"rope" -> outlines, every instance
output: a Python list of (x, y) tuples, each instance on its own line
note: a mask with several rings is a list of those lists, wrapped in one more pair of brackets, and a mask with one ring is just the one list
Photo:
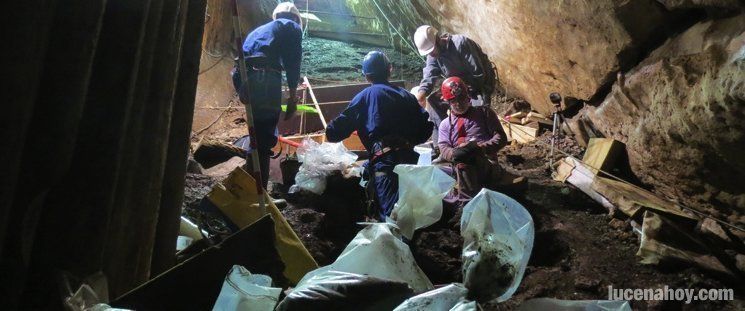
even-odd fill
[(402, 40), (402, 41), (406, 43), (406, 46), (410, 48), (414, 53), (416, 55), (423, 61), (425, 60), (418, 52), (416, 48), (413, 47), (407, 38), (405, 38), (393, 24), (386, 15), (382, 9), (378, 4), (376, 0), (372, 1), (379, 11), (391, 28), (395, 29), (394, 30), (399, 36)]
[(207, 68), (206, 69), (199, 72), (198, 75), (201, 75), (206, 72), (212, 69), (218, 65), (224, 58), (224, 55), (223, 57), (219, 59), (214, 63), (212, 64)]
[[(605, 174), (620, 182), (647, 193), (656, 196), (658, 196), (652, 192), (632, 184), (617, 176), (601, 169), (588, 164), (557, 147), (554, 149), (564, 155), (594, 170), (596, 170)], [(703, 218), (709, 218), (721, 224), (734, 229), (745, 232), (745, 229), (742, 228), (730, 223), (699, 211), (669, 199), (671, 196), (665, 192), (661, 193), (666, 196), (666, 200), (681, 208), (691, 212)], [(535, 140), (543, 147), (550, 148), (548, 144), (538, 139)], [(511, 130), (517, 130), (530, 136), (530, 134), (519, 128), (516, 127)], [(591, 176), (581, 172), (582, 171), (576, 170), (585, 176), (593, 178), (596, 176)], [(501, 117), (498, 118), (502, 121), (509, 122)]]
[(233, 100), (231, 99), (229, 102), (229, 106), (220, 113), (217, 118), (210, 123), (210, 124), (194, 133), (195, 135), (199, 135), (203, 132), (210, 128), (215, 124), (223, 117), (226, 112), (232, 109)]

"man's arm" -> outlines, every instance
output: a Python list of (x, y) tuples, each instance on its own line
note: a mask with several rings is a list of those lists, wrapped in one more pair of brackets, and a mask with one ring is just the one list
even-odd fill
[(285, 71), (289, 93), (289, 97), (287, 103), (287, 108), (284, 119), (287, 120), (293, 116), (297, 108), (297, 99), (296, 95), (300, 72), (300, 68), (302, 57), (302, 32), (298, 25), (294, 23), (287, 23), (281, 30), (281, 37), (279, 38), (282, 42), (280, 51), (280, 55)]
[(420, 106), (425, 107), (426, 105), (426, 96), (433, 91), (433, 87), (434, 88), (437, 81), (440, 77), (442, 73), (441, 69), (438, 63), (434, 57), (428, 56), (427, 57), (425, 65), (423, 69), (423, 78), (420, 83), (420, 87), (417, 96), (417, 100), (420, 104)]
[(356, 128), (358, 117), (357, 107), (359, 99), (355, 97), (348, 107), (336, 118), (329, 123), (326, 129), (326, 137), (329, 142), (339, 142), (350, 136), (358, 128)]
[(453, 162), (453, 152), (456, 146), (452, 145), (449, 138), (451, 137), (450, 129), (450, 125), (448, 120), (443, 120), (439, 126), (438, 131), (438, 142), (437, 142), (440, 152), (440, 158), (449, 162)]
[(288, 88), (292, 89), (296, 89), (299, 81), (301, 61), (302, 59), (302, 31), (296, 23), (287, 23), (281, 29), (281, 35), (280, 39), (282, 43), (279, 53), (284, 67)]
[(486, 155), (496, 155), (497, 152), (506, 145), (506, 135), (495, 112), (489, 108), (485, 107), (483, 108), (485, 115), (484, 122), (486, 123), (481, 125), (485, 130), (488, 130), (491, 137), (489, 140), (481, 142), (477, 145), (483, 150)]

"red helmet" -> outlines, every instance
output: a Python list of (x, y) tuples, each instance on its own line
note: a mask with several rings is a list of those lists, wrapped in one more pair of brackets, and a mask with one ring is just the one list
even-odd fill
[(444, 100), (451, 100), (457, 98), (462, 97), (467, 95), (467, 87), (465, 83), (458, 77), (450, 77), (443, 81), (441, 88), (442, 98)]

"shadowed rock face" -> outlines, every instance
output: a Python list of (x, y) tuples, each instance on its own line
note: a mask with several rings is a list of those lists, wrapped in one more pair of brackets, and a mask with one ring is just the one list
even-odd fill
[(735, 9), (745, 7), (742, 1), (738, 0), (656, 0), (661, 3), (668, 9), (693, 8), (707, 7), (708, 8)]
[(649, 57), (614, 84), (611, 93), (597, 108), (588, 107), (586, 115), (603, 134), (626, 143), (632, 169), (645, 182), (691, 205), (734, 208), (741, 212), (745, 211), (745, 108), (745, 14), (729, 18), (699, 23), (655, 50)]

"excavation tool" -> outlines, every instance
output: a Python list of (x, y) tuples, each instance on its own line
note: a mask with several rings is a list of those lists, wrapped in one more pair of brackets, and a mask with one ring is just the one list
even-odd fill
[(550, 153), (549, 158), (549, 168), (553, 168), (553, 160), (555, 144), (556, 139), (557, 135), (557, 131), (560, 127), (560, 122), (562, 121), (561, 110), (561, 106), (562, 98), (560, 94), (556, 92), (554, 92), (549, 95), (549, 98), (552, 103), (554, 107), (554, 112), (552, 132)]
[(254, 121), (252, 107), (249, 98), (249, 86), (245, 59), (243, 56), (242, 37), (238, 12), (237, 0), (232, 0), (233, 22), (235, 47), (236, 51), (240, 54), (238, 58), (238, 69), (242, 82), (238, 91), (241, 95), (240, 98), (245, 99), (244, 105), (246, 112), (246, 118), (248, 129), (250, 149), (254, 154), (248, 159), (250, 153), (246, 152), (246, 164), (251, 163), (252, 168), (251, 173), (256, 182), (259, 205), (262, 215), (266, 213), (265, 199), (262, 179), (257, 146), (257, 136), (254, 129)]

